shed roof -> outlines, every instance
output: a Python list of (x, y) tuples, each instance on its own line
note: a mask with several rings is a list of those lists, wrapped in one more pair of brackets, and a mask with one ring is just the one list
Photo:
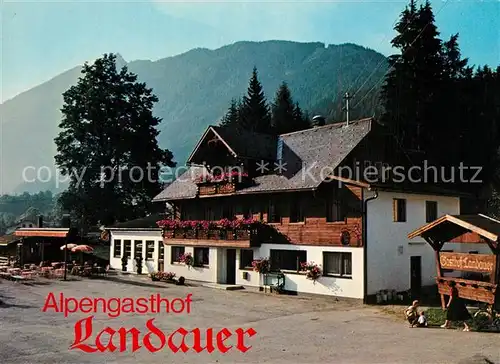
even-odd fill
[(445, 215), (434, 221), (429, 223), (414, 231), (408, 234), (408, 238), (412, 239), (418, 236), (426, 238), (430, 238), (435, 241), (448, 242), (466, 233), (474, 233), (481, 237), (497, 242), (500, 235), (500, 221), (483, 214), (479, 214), (475, 215)]

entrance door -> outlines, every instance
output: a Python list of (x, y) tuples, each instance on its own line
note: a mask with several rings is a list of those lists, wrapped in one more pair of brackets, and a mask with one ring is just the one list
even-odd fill
[(410, 259), (410, 286), (412, 297), (415, 298), (419, 297), (421, 293), (422, 280), (421, 267), (421, 256), (411, 256)]
[(235, 284), (236, 274), (236, 249), (227, 249), (226, 252), (226, 284)]

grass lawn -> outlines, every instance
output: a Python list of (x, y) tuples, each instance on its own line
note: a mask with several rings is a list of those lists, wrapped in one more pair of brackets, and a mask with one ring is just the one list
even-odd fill
[[(446, 317), (446, 312), (440, 308), (436, 307), (430, 307), (428, 308), (423, 308), (426, 314), (427, 319), (429, 327), (437, 327), (445, 323)], [(408, 306), (386, 306), (381, 309), (392, 316), (396, 319), (403, 321), (404, 319), (404, 312)], [(486, 331), (488, 324), (488, 320), (484, 317), (473, 317), (468, 323), (473, 331)], [(455, 322), (451, 324), (452, 329), (453, 328), (459, 329), (457, 328), (463, 329), (463, 324), (460, 322)], [(470, 311), (471, 315), (474, 316), (474, 312)], [(419, 308), (419, 312), (423, 309)]]

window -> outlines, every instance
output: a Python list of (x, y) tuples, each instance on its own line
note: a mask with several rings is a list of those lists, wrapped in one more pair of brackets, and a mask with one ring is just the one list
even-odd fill
[(437, 202), (435, 201), (426, 201), (426, 222), (428, 223), (433, 221), (437, 219)]
[(194, 248), (194, 265), (197, 266), (208, 266), (209, 264), (209, 248)]
[(159, 253), (159, 259), (162, 260), (164, 259), (164, 245), (163, 241), (158, 241)]
[(241, 249), (240, 252), (240, 269), (249, 268), (253, 267), (252, 266), (252, 263), (254, 259), (253, 256), (253, 250), (249, 249)]
[(207, 206), (204, 211), (204, 219), (210, 221), (216, 220), (215, 219), (215, 214), (213, 208), (209, 206)]
[(352, 257), (351, 253), (343, 252), (323, 252), (323, 265), (324, 269), (323, 274), (327, 276), (350, 277), (352, 276)]
[(222, 214), (223, 216), (221, 217), (226, 218), (232, 220), (234, 217), (234, 211), (232, 205), (225, 205), (223, 208)]
[(290, 213), (290, 223), (301, 222), (305, 221), (304, 220), (303, 207), (299, 198), (295, 198), (291, 200)]
[(393, 221), (396, 222), (406, 222), (406, 200), (404, 199), (393, 199)]
[(137, 258), (142, 256), (142, 241), (140, 240), (134, 240), (134, 256)]
[(342, 196), (339, 190), (329, 190), (326, 200), (326, 221), (331, 222), (344, 221), (346, 216), (346, 210), (342, 201)]
[(124, 256), (128, 257), (129, 259), (131, 256), (131, 240), (124, 240)]
[(114, 240), (114, 255), (112, 255), (116, 258), (121, 258), (122, 247), (121, 246), (121, 240)]
[(154, 247), (154, 241), (146, 241), (146, 259), (151, 260), (153, 259)]
[(29, 224), (29, 227), (32, 228), (33, 226), (33, 224)]
[(280, 223), (281, 221), (281, 217), (278, 206), (277, 205), (275, 201), (270, 200), (268, 206), (268, 215), (267, 219), (269, 223)]
[(246, 219), (252, 218), (253, 214), (252, 210), (252, 206), (251, 202), (247, 201), (243, 204), (243, 217)]
[(300, 263), (307, 261), (307, 252), (298, 250), (270, 250), (271, 270), (281, 270), (300, 271)]
[(184, 247), (178, 246), (172, 246), (171, 249), (171, 263), (180, 262), (180, 259), (183, 254), (184, 256), (185, 249)]

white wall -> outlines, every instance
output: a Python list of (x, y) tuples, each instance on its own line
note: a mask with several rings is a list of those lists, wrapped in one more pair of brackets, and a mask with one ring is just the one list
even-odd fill
[[(307, 262), (313, 262), (321, 266), (323, 263), (323, 252), (350, 252), (352, 255), (352, 278), (321, 277), (315, 282), (307, 279), (305, 274), (289, 273), (285, 273), (285, 289), (291, 291), (306, 293), (338, 296), (363, 299), (363, 248), (340, 247), (318, 246), (285, 245), (277, 244), (263, 244), (258, 248), (254, 248), (254, 259), (263, 258), (270, 258), (270, 249), (285, 250), (303, 250), (307, 251)], [(259, 273), (251, 270), (240, 270), (240, 251), (238, 248), (236, 267), (237, 267), (236, 284), (240, 285), (255, 286), (262, 286), (262, 278)], [(249, 276), (248, 280), (243, 279), (243, 272), (248, 272)]]
[[(367, 213), (367, 258), (368, 294), (372, 295), (383, 289), (394, 289), (398, 291), (404, 291), (410, 289), (410, 256), (421, 256), (422, 266), (422, 285), (430, 285), (435, 283), (436, 270), (434, 250), (421, 238), (416, 238), (410, 241), (406, 236), (411, 232), (426, 224), (426, 210), (425, 201), (438, 201), (438, 217), (448, 214), (459, 214), (459, 198), (453, 197), (384, 192), (379, 192), (378, 198), (368, 202)], [(393, 222), (393, 198), (406, 199), (406, 222)], [(375, 194), (365, 190), (364, 196), (367, 198)], [(399, 250), (402, 245), (402, 255)]]
[[(160, 230), (140, 231), (111, 230), (110, 262), (111, 268), (122, 271), (122, 265), (121, 258), (124, 252), (124, 240), (131, 240), (131, 255), (128, 260), (127, 269), (128, 272), (136, 272), (137, 268), (135, 258), (134, 260), (135, 252), (135, 247), (134, 240), (142, 240), (142, 252), (143, 262), (142, 273), (145, 274), (158, 270), (159, 249), (159, 245), (164, 243)], [(155, 241), (153, 256), (153, 260), (146, 260), (146, 241), (151, 240)], [(115, 240), (121, 240), (121, 253), (120, 257), (114, 257), (114, 252)]]
[[(213, 247), (209, 248), (209, 263), (208, 267), (195, 267), (187, 266), (182, 263), (171, 263), (172, 250), (170, 245), (165, 245), (165, 271), (175, 273), (177, 278), (183, 275), (184, 279), (215, 283), (218, 282), (218, 263), (219, 259), (218, 248)], [(194, 257), (194, 247), (190, 246), (185, 246), (185, 253), (191, 253)]]

